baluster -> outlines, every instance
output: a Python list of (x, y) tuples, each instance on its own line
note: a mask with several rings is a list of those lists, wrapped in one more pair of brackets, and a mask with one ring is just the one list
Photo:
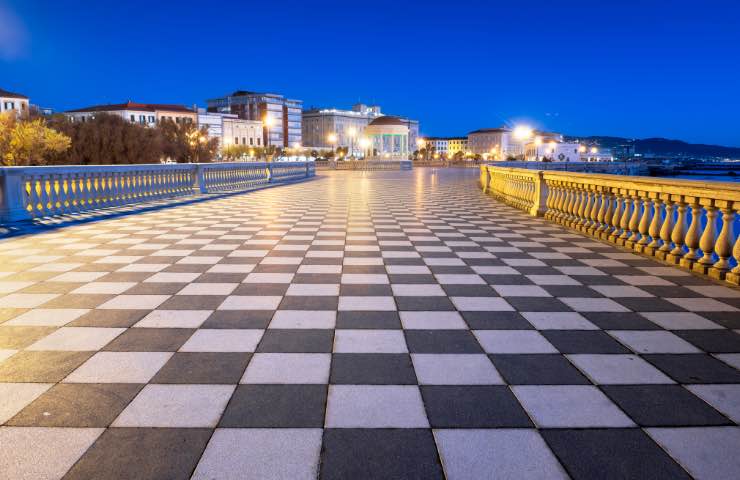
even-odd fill
[(623, 216), (623, 203), (624, 197), (618, 190), (614, 193), (615, 197), (615, 203), (614, 212), (611, 221), (613, 227), (608, 233), (608, 240), (617, 243), (619, 237), (621, 217)]
[(634, 246), (635, 250), (642, 253), (649, 242), (648, 233), (649, 235), (649, 228), (652, 223), (655, 216), (655, 203), (648, 198), (649, 192), (644, 192), (642, 200), (642, 207), (643, 207), (638, 225), (639, 239)]
[(717, 221), (718, 210), (711, 199), (701, 199), (706, 211), (706, 224), (700, 239), (699, 246), (702, 252), (702, 256), (692, 267), (693, 270), (705, 275), (714, 262), (713, 256), (717, 234)]
[(685, 238), (685, 244), (689, 250), (681, 259), (680, 266), (691, 269), (693, 263), (697, 261), (698, 259), (697, 251), (700, 245), (701, 214), (702, 208), (699, 202), (699, 199), (693, 197), (690, 199), (691, 205), (690, 205), (692, 217), (690, 225)]
[(662, 260), (666, 260), (671, 250), (671, 235), (673, 228), (673, 220), (674, 204), (669, 195), (666, 195), (665, 202), (665, 216), (660, 231), (660, 237), (663, 243), (655, 254), (655, 255)]
[(732, 202), (724, 202), (720, 210), (722, 214), (722, 228), (715, 242), (714, 250), (719, 259), (714, 263), (709, 271), (710, 278), (723, 279), (730, 268), (729, 259), (732, 253), (733, 225), (735, 218), (735, 213), (732, 207)]
[(579, 230), (583, 230), (588, 222), (588, 216), (590, 212), (590, 208), (591, 196), (585, 184), (579, 184), (579, 189), (581, 193), (581, 201), (579, 205), (578, 212), (578, 219), (573, 227)]
[(688, 205), (683, 198), (679, 198), (677, 206), (677, 216), (675, 224), (671, 234), (671, 240), (674, 246), (667, 258), (667, 260), (673, 263), (679, 263), (685, 253), (684, 249), (687, 233), (686, 220), (686, 213), (688, 209)]
[(638, 192), (636, 190), (632, 197), (632, 201), (633, 205), (628, 227), (630, 232), (629, 237), (625, 240), (624, 245), (628, 248), (633, 248), (639, 238), (639, 226), (640, 216), (642, 212), (641, 209), (642, 201)]
[[(644, 252), (648, 254), (653, 255), (655, 251), (660, 245), (660, 229), (661, 225), (662, 199), (660, 199), (658, 194), (654, 194), (656, 195), (652, 202), (653, 209), (651, 222), (649, 224), (647, 233), (650, 238), (650, 242), (645, 245)], [(638, 243), (642, 242), (642, 238)]]
[(567, 186), (568, 192), (568, 202), (566, 208), (566, 215), (563, 219), (563, 225), (569, 225), (571, 221), (575, 218), (574, 210), (576, 203), (576, 191), (572, 185), (568, 184)]
[[(725, 280), (736, 285), (740, 285), (740, 231), (735, 241), (734, 246), (732, 250), (732, 257), (734, 258), (736, 265), (730, 272), (726, 274)], [(732, 205), (737, 212), (740, 215), (740, 202), (737, 202)]]
[(559, 193), (558, 198), (556, 209), (556, 214), (554, 218), (555, 222), (561, 223), (566, 213), (565, 210), (567, 203), (567, 190), (562, 182), (558, 181), (557, 184)]
[(629, 238), (630, 234), (629, 226), (630, 220), (630, 210), (631, 206), (630, 197), (628, 193), (623, 196), (624, 209), (621, 216), (620, 221), (620, 228), (622, 233), (618, 236), (617, 243), (620, 245), (624, 245), (625, 241)]
[(609, 227), (611, 216), (611, 212), (610, 212), (612, 201), (610, 193), (607, 189), (600, 192), (601, 199), (600, 200), (600, 207), (597, 216), (598, 227), (594, 232), (594, 234), (603, 239), (603, 234)]

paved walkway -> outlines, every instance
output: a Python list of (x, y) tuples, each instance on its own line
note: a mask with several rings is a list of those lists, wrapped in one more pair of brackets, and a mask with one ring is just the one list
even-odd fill
[(412, 172), (328, 172), (311, 182), (80, 225), (0, 242), (0, 441), (0, 478), (121, 478), (388, 479), (567, 478), (738, 478), (740, 461), (740, 293), (578, 235), (493, 201), (476, 188), (476, 170), (420, 170)]

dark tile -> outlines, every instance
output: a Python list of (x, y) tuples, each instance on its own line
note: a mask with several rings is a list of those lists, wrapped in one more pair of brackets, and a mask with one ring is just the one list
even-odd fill
[(116, 328), (125, 328), (130, 327), (139, 321), (151, 311), (149, 310), (134, 310), (122, 309), (118, 310), (114, 309), (104, 309), (100, 310), (91, 310), (66, 326), (82, 327), (86, 326), (93, 327)]
[(7, 425), (20, 426), (47, 427), (108, 427), (141, 389), (143, 385), (135, 384), (65, 384), (61, 383), (55, 385), (35, 400), (9, 421)]
[(486, 329), (493, 330), (526, 330), (535, 328), (519, 313), (517, 312), (495, 311), (497, 312), (460, 312), (462, 316), (470, 328), (476, 330), (482, 330)]
[(602, 389), (617, 405), (639, 425), (648, 427), (669, 426), (731, 425), (730, 421), (705, 402), (681, 386), (677, 385), (603, 385)]
[(472, 297), (499, 296), (496, 291), (492, 289), (489, 285), (461, 285), (445, 284), (447, 285), (441, 285), (447, 296), (468, 296)]
[[(617, 278), (609, 275), (579, 275), (572, 277), (585, 285), (589, 286), (598, 285), (624, 285), (626, 283)], [(601, 267), (594, 267), (605, 272), (606, 273), (605, 269)], [(634, 271), (631, 272), (634, 274)]]
[(238, 386), (225, 411), (219, 425), (221, 427), (278, 428), (322, 428), (324, 424), (324, 414), (326, 405), (327, 389), (326, 385), (256, 385), (251, 384)]
[(601, 294), (585, 286), (579, 285), (541, 285), (542, 288), (554, 297), (565, 297), (588, 298), (595, 298), (602, 297)]
[(292, 283), (315, 284), (339, 284), (341, 280), (341, 274), (318, 274), (314, 273), (310, 274), (303, 273), (299, 273), (294, 276)]
[(173, 295), (159, 306), (158, 309), (163, 310), (216, 310), (223, 302), (227, 296), (223, 295)]
[(498, 354), (489, 356), (497, 369), (509, 385), (567, 385), (590, 384), (587, 378), (582, 375), (563, 355), (555, 354)]
[(56, 383), (63, 379), (91, 356), (93, 352), (40, 351), (21, 351), (0, 363), (0, 382)]
[(417, 380), (410, 356), (406, 354), (356, 354), (334, 354), (332, 359), (330, 379), (330, 384), (383, 385), (417, 385)]
[(400, 329), (402, 328), (399, 316), (397, 312), (377, 311), (339, 311), (337, 315), (336, 326), (337, 329)]
[(93, 309), (111, 299), (116, 295), (96, 294), (70, 294), (72, 293), (60, 296), (42, 305), (41, 308), (60, 308)]
[(728, 312), (701, 312), (701, 316), (707, 319), (715, 322), (729, 329), (740, 329), (740, 315), (737, 314), (739, 312), (732, 311)]
[(482, 349), (473, 334), (467, 330), (404, 330), (409, 353), (481, 353)]
[(147, 351), (158, 352), (173, 352), (178, 350), (188, 339), (195, 331), (195, 329), (172, 328), (129, 328), (104, 347), (103, 350), (108, 351), (131, 352), (143, 352)]
[(12, 326), (0, 326), (0, 349), (19, 350), (23, 349), (57, 330), (56, 327), (13, 326)]
[(323, 329), (267, 329), (256, 351), (261, 352), (309, 353), (328, 353), (332, 352), (333, 344), (333, 330)]
[(278, 308), (281, 310), (302, 310), (325, 311), (336, 311), (338, 307), (338, 296), (284, 296)]
[(240, 283), (245, 279), (245, 274), (241, 273), (204, 273), (195, 280), (199, 283)]
[(58, 282), (40, 282), (20, 290), (16, 293), (28, 293), (65, 294), (85, 284), (82, 283)]
[(660, 298), (613, 298), (613, 300), (631, 310), (638, 312), (681, 312), (685, 310), (672, 303)]
[(125, 292), (128, 295), (145, 295), (149, 294), (166, 295), (173, 295), (183, 289), (186, 284), (184, 283), (173, 283), (151, 282), (146, 283), (140, 283), (134, 286)]
[(397, 274), (393, 275), (388, 275), (390, 283), (395, 284), (433, 284), (437, 282), (434, 276), (429, 274)]
[(682, 331), (674, 331), (674, 333), (701, 349), (709, 353), (736, 353), (740, 352), (740, 334), (730, 330), (684, 330)]
[(320, 480), (338, 480), (353, 479), (358, 480), (381, 479), (425, 480), (444, 479), (432, 432), (427, 429), (326, 429), (324, 432), (319, 475)]
[(740, 383), (740, 371), (708, 355), (702, 354), (653, 354), (641, 356), (654, 365), (679, 383), (688, 384), (719, 383)]
[(106, 430), (71, 469), (64, 478), (68, 480), (87, 479), (125, 480), (132, 479), (166, 479), (170, 480), (189, 479), (212, 434), (212, 429), (180, 428), (176, 429), (164, 428), (114, 428)]
[(250, 353), (203, 353), (177, 352), (169, 360), (157, 373), (150, 383), (181, 384), (237, 384), (241, 378), (251, 357)]
[(603, 331), (550, 330), (542, 331), (540, 333), (562, 353), (567, 354), (576, 354), (580, 353), (597, 354), (626, 354), (631, 352)]
[(534, 284), (531, 280), (526, 277), (522, 275), (480, 275), (488, 284), (493, 285), (532, 285)]
[(201, 328), (212, 329), (266, 329), (274, 314), (273, 310), (215, 310), (201, 326)]
[(508, 387), (498, 386), (421, 386), (420, 388), (427, 413), (432, 428), (490, 428), (513, 427), (532, 427), (531, 421)]
[(629, 312), (580, 312), (584, 317), (603, 330), (660, 330), (660, 327), (637, 313)]
[(112, 272), (98, 279), (95, 281), (102, 282), (142, 282), (146, 279), (150, 277), (152, 274), (148, 272)]
[(572, 309), (556, 298), (544, 297), (506, 297), (506, 301), (514, 307), (517, 311), (524, 312), (570, 312)]
[(232, 295), (261, 296), (284, 296), (290, 284), (267, 284), (247, 283), (245, 284), (240, 284), (232, 293)]
[(398, 297), (394, 297), (399, 311), (452, 311), (456, 310), (449, 298), (440, 296), (402, 296)]
[(640, 429), (586, 429), (584, 430), (542, 430), (541, 434), (574, 480), (602, 479), (606, 480), (641, 479), (690, 479), (689, 475)]
[(642, 285), (637, 287), (659, 298), (684, 298), (701, 297), (702, 295), (694, 291), (684, 287), (675, 285), (671, 286), (658, 286)]

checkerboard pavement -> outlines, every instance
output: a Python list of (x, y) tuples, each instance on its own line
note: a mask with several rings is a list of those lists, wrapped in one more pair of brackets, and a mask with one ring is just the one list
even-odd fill
[(0, 478), (278, 478), (282, 479), (441, 478), (734, 478), (740, 470), (740, 292), (574, 233), (496, 202), (476, 189), (476, 171), (420, 169), (412, 172), (330, 172), (309, 182), (59, 229), (0, 241)]

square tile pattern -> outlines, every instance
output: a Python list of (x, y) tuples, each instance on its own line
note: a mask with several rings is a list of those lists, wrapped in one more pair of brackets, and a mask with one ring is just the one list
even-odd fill
[(409, 172), (329, 172), (313, 181), (50, 229), (0, 240), (0, 478), (243, 478), (244, 471), (264, 479), (417, 478), (730, 478), (737, 473), (740, 442), (740, 295), (735, 291), (585, 237), (497, 202), (476, 188), (477, 170), (415, 171)]

